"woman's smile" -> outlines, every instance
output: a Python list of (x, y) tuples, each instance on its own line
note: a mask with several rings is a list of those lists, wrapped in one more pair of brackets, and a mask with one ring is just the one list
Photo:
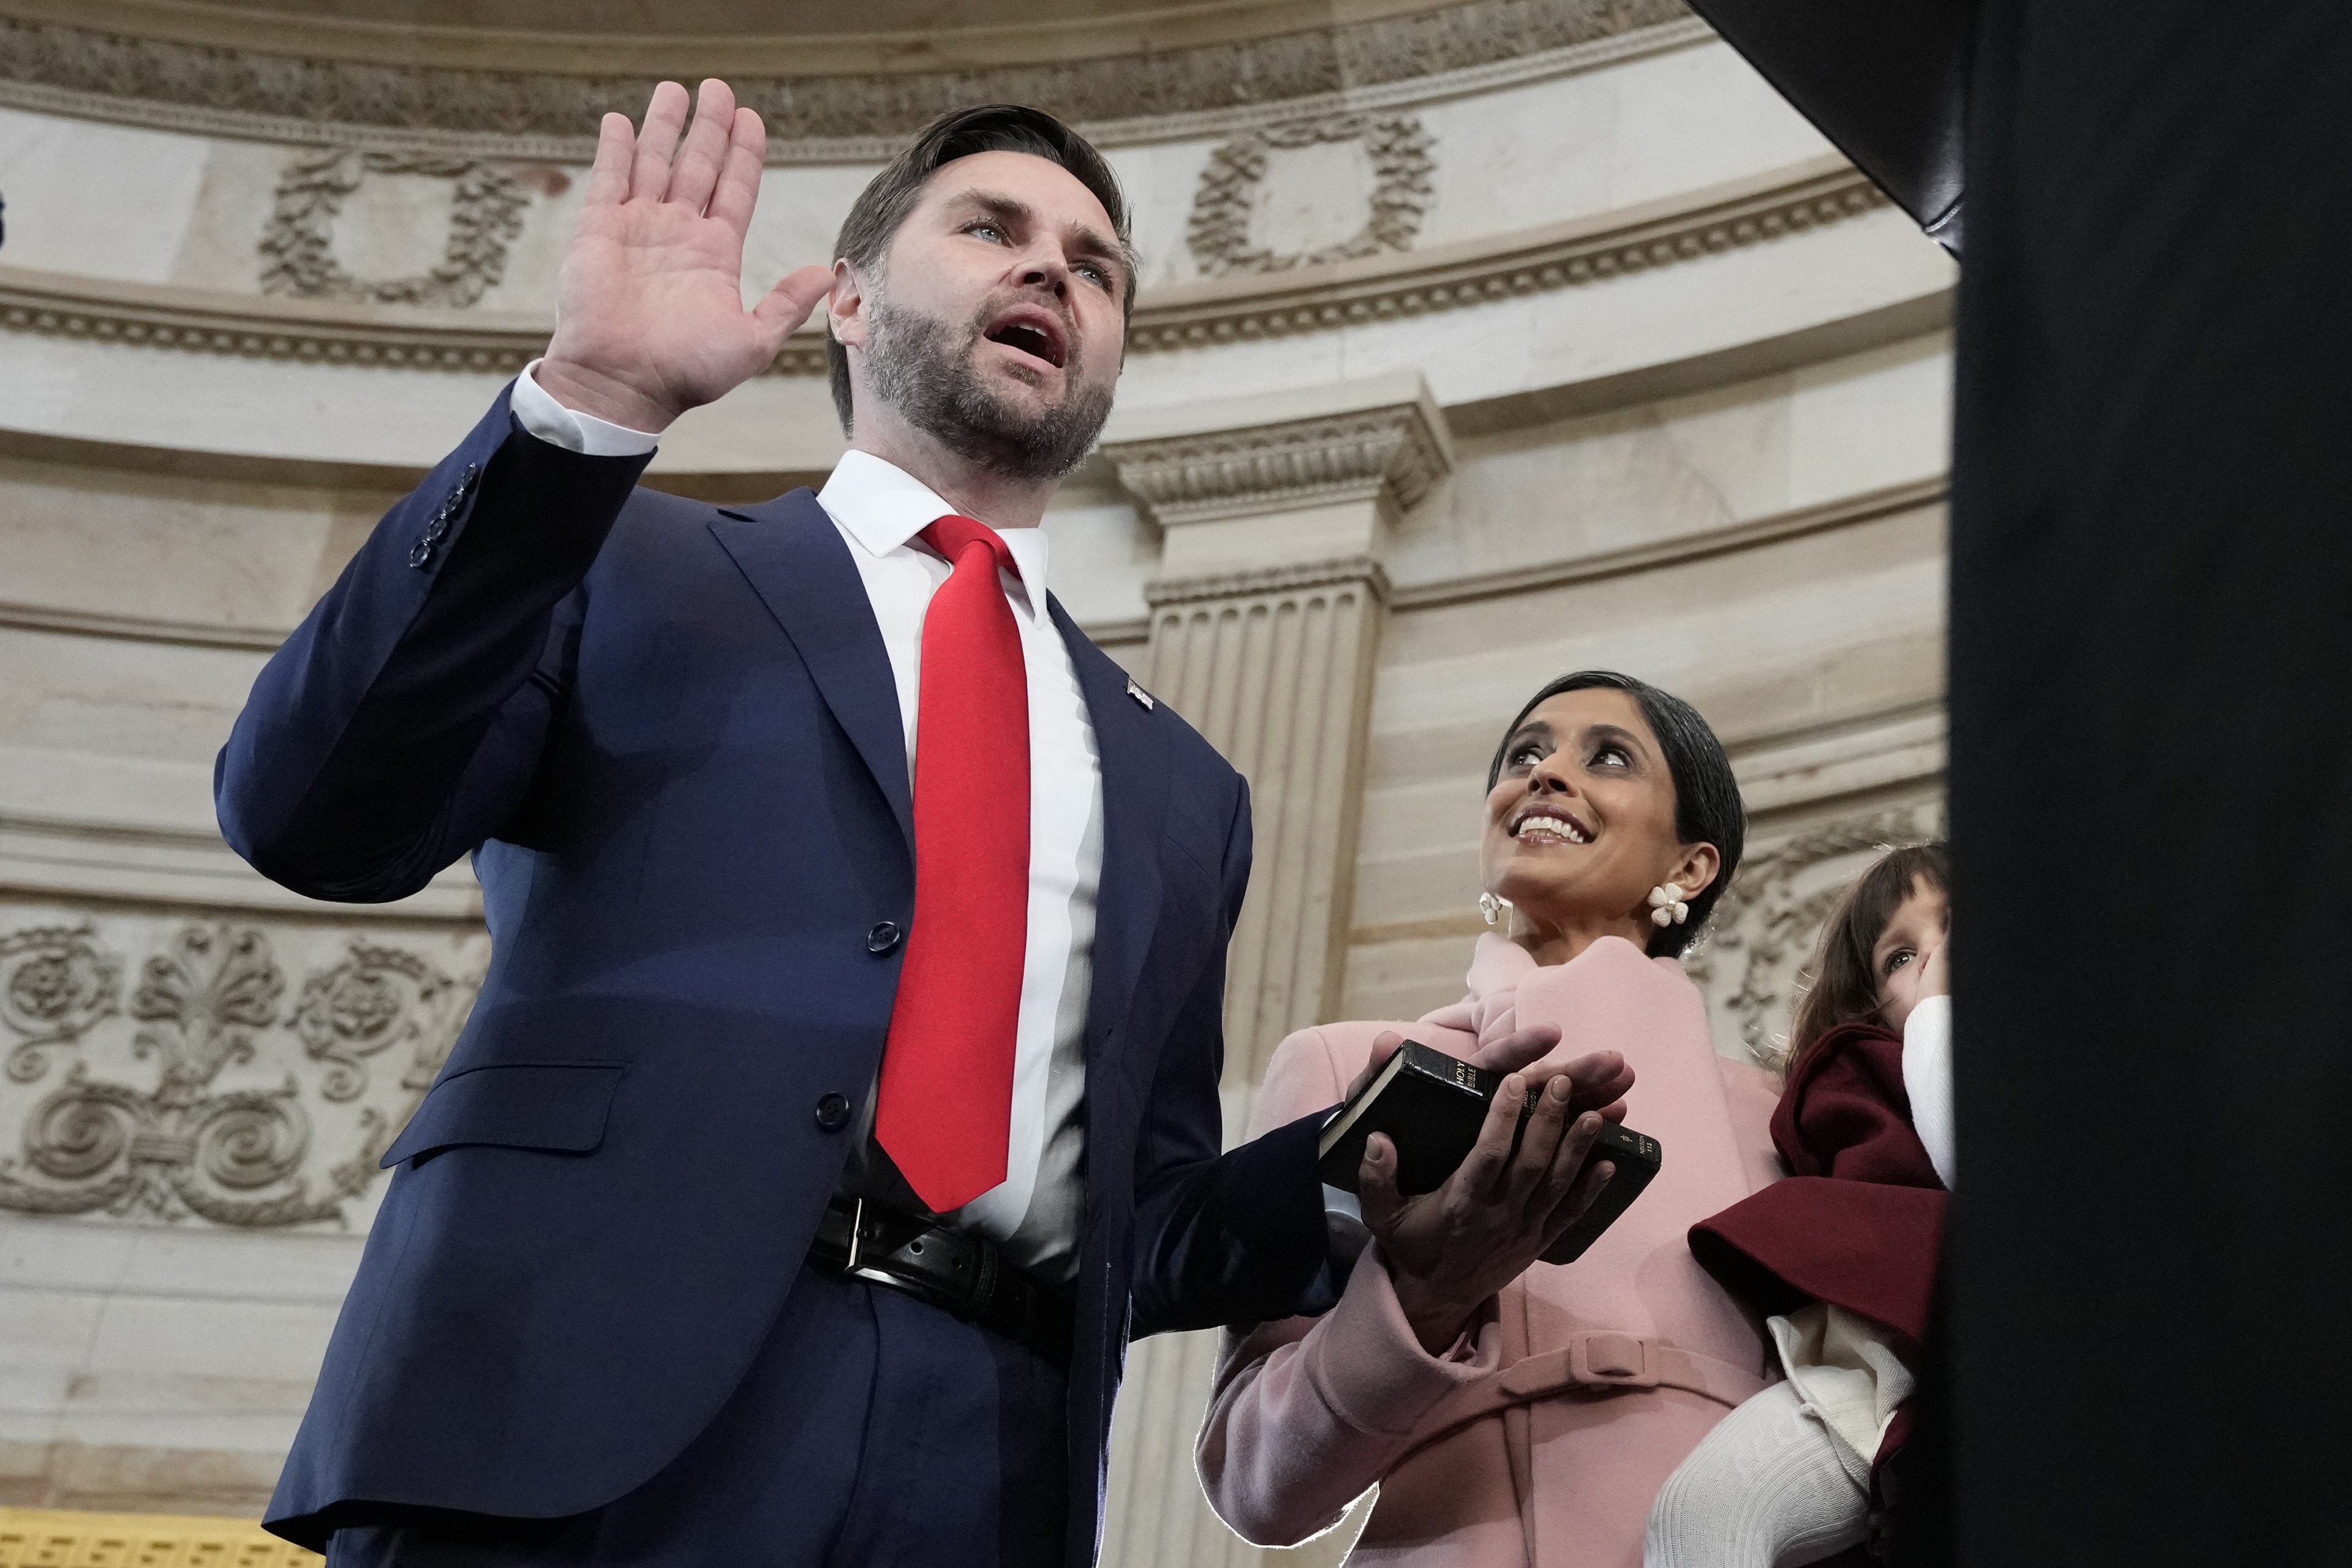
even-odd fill
[(1522, 843), (1536, 845), (1565, 843), (1582, 846), (1591, 844), (1595, 836), (1591, 828), (1563, 806), (1545, 800), (1528, 803), (1513, 816), (1509, 825), (1510, 837)]

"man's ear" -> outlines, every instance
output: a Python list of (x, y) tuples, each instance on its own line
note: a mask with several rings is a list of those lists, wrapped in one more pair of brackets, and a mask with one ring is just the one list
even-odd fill
[(871, 321), (870, 301), (865, 284), (847, 258), (837, 258), (834, 264), (834, 279), (826, 302), (827, 322), (833, 337), (845, 348), (854, 346), (862, 349), (867, 342)]
[(1674, 871), (1666, 879), (1682, 888), (1685, 902), (1695, 901), (1716, 879), (1721, 868), (1721, 856), (1714, 845), (1703, 843), (1684, 847)]

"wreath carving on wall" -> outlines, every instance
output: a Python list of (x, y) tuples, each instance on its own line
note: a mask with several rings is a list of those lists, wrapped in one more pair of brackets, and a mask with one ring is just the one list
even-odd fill
[[(299, 155), (288, 163), (276, 187), (274, 209), (260, 240), (262, 289), (271, 294), (448, 309), (468, 308), (502, 279), (509, 247), (520, 234), (528, 194), (513, 174), (483, 162), (429, 155), (340, 149)], [(385, 279), (363, 279), (348, 271), (333, 252), (333, 229), (343, 205), (371, 174), (426, 176), (453, 182), (449, 226), (442, 261), (425, 273)]]
[[(1202, 271), (1213, 275), (1268, 272), (1338, 262), (1411, 247), (1433, 198), (1433, 140), (1414, 114), (1379, 116), (1342, 113), (1275, 125), (1234, 136), (1213, 149), (1196, 191), (1188, 227), (1188, 245)], [(1343, 241), (1299, 253), (1283, 254), (1252, 241), (1251, 220), (1256, 196), (1276, 151), (1360, 140), (1375, 175), (1366, 221), (1357, 232)]]

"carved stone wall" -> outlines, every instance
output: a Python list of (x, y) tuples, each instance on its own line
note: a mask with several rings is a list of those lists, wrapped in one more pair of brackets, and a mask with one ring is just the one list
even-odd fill
[(375, 1163), (427, 1089), (468, 1013), (487, 955), (487, 939), (473, 932), (355, 935), (311, 922), (89, 910), (10, 902), (0, 910), (0, 1022), (7, 1052), (0, 1095), (0, 1210), (117, 1222), (275, 1229), (312, 1226), (363, 1229), (383, 1174)]

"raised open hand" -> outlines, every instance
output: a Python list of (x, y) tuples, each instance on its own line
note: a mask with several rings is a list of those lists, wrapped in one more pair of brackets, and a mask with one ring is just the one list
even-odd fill
[(687, 410), (715, 400), (763, 369), (831, 287), (830, 268), (808, 266), (788, 274), (750, 311), (741, 303), (742, 255), (764, 162), (766, 134), (757, 112), (738, 107), (727, 84), (712, 79), (702, 82), (692, 130), (685, 131), (688, 99), (682, 85), (666, 80), (656, 87), (640, 132), (619, 112), (605, 115), (582, 216), (558, 276), (556, 331), (536, 375), (541, 387), (571, 408), (635, 429), (658, 433)]

